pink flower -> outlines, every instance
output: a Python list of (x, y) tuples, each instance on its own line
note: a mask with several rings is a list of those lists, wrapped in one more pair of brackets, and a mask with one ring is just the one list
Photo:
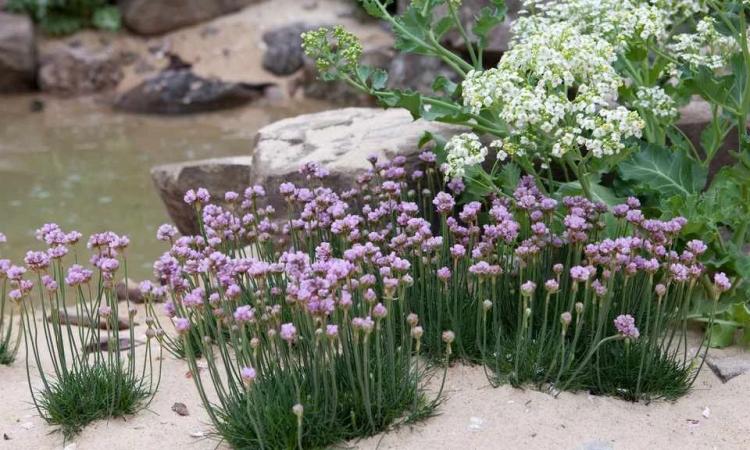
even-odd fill
[(156, 236), (158, 240), (165, 241), (171, 241), (177, 235), (178, 231), (173, 225), (169, 224), (161, 224), (158, 229)]
[(290, 344), (296, 340), (297, 335), (297, 331), (295, 326), (291, 323), (286, 323), (281, 325), (280, 331), (280, 335), (282, 339), (286, 341)]
[(728, 278), (723, 272), (719, 272), (714, 275), (714, 283), (718, 292), (725, 292), (732, 288), (732, 284)]
[(234, 317), (236, 321), (242, 323), (249, 322), (253, 320), (255, 316), (255, 312), (253, 308), (248, 305), (244, 305), (237, 308), (234, 313)]
[(377, 303), (373, 308), (372, 312), (372, 316), (378, 319), (384, 318), (387, 314), (387, 308), (381, 303)]
[(245, 383), (249, 385), (250, 384), (256, 379), (257, 374), (255, 369), (251, 367), (243, 367), (240, 374), (243, 381)]
[(634, 339), (638, 338), (640, 333), (638, 329), (635, 325), (635, 319), (631, 315), (627, 314), (628, 315), (619, 315), (614, 321), (615, 327), (620, 335), (626, 338)]
[(180, 334), (184, 334), (188, 332), (191, 327), (191, 323), (190, 323), (189, 319), (181, 317), (173, 317), (172, 320), (176, 330)]

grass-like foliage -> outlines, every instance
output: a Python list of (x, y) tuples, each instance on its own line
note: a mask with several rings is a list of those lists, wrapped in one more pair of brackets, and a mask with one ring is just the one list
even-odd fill
[[(120, 318), (118, 302), (114, 287), (115, 274), (122, 267), (127, 278), (126, 248), (129, 242), (128, 238), (109, 232), (92, 235), (88, 241), (93, 271), (75, 263), (67, 267), (67, 259), (78, 261), (79, 256), (75, 246), (81, 236), (78, 232), (65, 233), (56, 224), (47, 224), (37, 231), (37, 238), (49, 246), (45, 251), (28, 251), (24, 260), (26, 267), (12, 266), (4, 273), (15, 288), (9, 295), (21, 304), (23, 322), (25, 326), (26, 365), (32, 397), (39, 414), (50, 424), (59, 426), (67, 440), (92, 421), (131, 414), (146, 406), (156, 391), (161, 374), (161, 358), (155, 366), (151, 341), (160, 334), (148, 319), (147, 342), (141, 355), (136, 355), (134, 328), (137, 308), (126, 298), (126, 318)], [(107, 341), (106, 350), (100, 350), (100, 343)]]
[(85, 426), (93, 421), (134, 414), (152, 394), (150, 386), (145, 379), (127, 371), (122, 366), (110, 365), (93, 366), (88, 370), (74, 371), (64, 377), (50, 381), (49, 388), (40, 392), (37, 402), (48, 422), (60, 425), (65, 436), (71, 436), (81, 431)]
[[(0, 259), (0, 365), (8, 365), (12, 364), (16, 357), (20, 344), (23, 329), (20, 323), (16, 324), (17, 305), (7, 301), (8, 281), (6, 273), (10, 266), (10, 261), (6, 259)], [(6, 243), (6, 236), (0, 232), (0, 244)]]
[[(630, 399), (676, 397), (688, 391), (704, 355), (705, 347), (699, 348), (696, 354), (688, 351), (687, 332), (691, 303), (704, 269), (698, 258), (706, 251), (706, 245), (697, 239), (679, 247), (679, 235), (686, 223), (682, 217), (666, 221), (646, 219), (635, 197), (609, 211), (606, 206), (578, 197), (564, 197), (561, 203), (541, 193), (531, 177), (525, 177), (510, 197), (499, 197), (489, 202), (488, 214), (484, 216), (482, 202), (467, 203), (459, 214), (459, 221), (452, 217), (455, 200), (447, 193), (438, 194), (434, 202), (440, 214), (444, 251), (428, 264), (414, 260), (417, 283), (411, 288), (418, 291), (416, 308), (426, 325), (425, 345), (428, 349), (440, 347), (441, 335), (436, 330), (449, 327), (457, 332), (455, 353), (470, 359), (484, 361), (493, 371), (492, 380), (521, 384), (551, 385), (555, 389), (584, 389)], [(719, 294), (731, 286), (723, 274), (718, 274), (713, 290), (715, 310)]]
[[(176, 231), (168, 225), (161, 228), (157, 237), (173, 245), (154, 265), (160, 284), (170, 290), (165, 308), (181, 338), (191, 373), (218, 435), (236, 448), (322, 448), (346, 439), (375, 434), (395, 424), (429, 416), (441, 396), (429, 400), (423, 392), (428, 366), (419, 359), (423, 329), (410, 309), (416, 300), (408, 297), (412, 280), (409, 261), (371, 242), (366, 245), (364, 221), (346, 213), (350, 208), (335, 191), (321, 186), (308, 190), (287, 184), (282, 187), (291, 214), (283, 232), (267, 217), (273, 209), (262, 205), (265, 192), (260, 186), (248, 188), (243, 195), (227, 193), (225, 207), (209, 203), (209, 194), (203, 189), (188, 192), (185, 199), (199, 212), (202, 235), (175, 238)], [(398, 215), (393, 208), (367, 227), (387, 239), (389, 225)], [(396, 206), (398, 194), (384, 191), (368, 199), (374, 205)], [(302, 171), (311, 178), (325, 178), (325, 169), (310, 163)], [(199, 370), (195, 350), (206, 356), (207, 371)], [(143, 286), (147, 296), (162, 295), (161, 288)], [(453, 333), (447, 332), (443, 351), (450, 348)], [(395, 187), (404, 176), (402, 168), (392, 183)]]

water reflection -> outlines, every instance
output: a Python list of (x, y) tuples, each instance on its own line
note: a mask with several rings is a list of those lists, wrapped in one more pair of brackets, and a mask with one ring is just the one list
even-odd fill
[(186, 117), (160, 117), (117, 114), (91, 100), (44, 99), (45, 107), (42, 112), (31, 112), (32, 97), (0, 97), (0, 231), (7, 235), (9, 242), (0, 249), (0, 254), (19, 262), (27, 249), (40, 247), (33, 235), (35, 229), (45, 222), (58, 222), (65, 230), (76, 229), (86, 235), (107, 229), (130, 236), (129, 270), (136, 277), (149, 277), (151, 262), (165, 249), (154, 240), (155, 229), (168, 218), (150, 180), (149, 170), (152, 165), (183, 160), (235, 155), (246, 155), (251, 151), (253, 137), (258, 128), (272, 121), (306, 112), (322, 110), (326, 105), (310, 102), (271, 106), (255, 106), (225, 112)]

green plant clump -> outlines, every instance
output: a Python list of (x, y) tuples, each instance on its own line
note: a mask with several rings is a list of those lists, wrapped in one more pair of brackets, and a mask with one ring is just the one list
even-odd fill
[[(65, 439), (69, 439), (92, 421), (132, 414), (147, 406), (157, 389), (161, 375), (161, 352), (155, 355), (152, 347), (163, 333), (155, 328), (152, 320), (148, 319), (147, 339), (142, 355), (136, 355), (135, 320), (137, 309), (128, 296), (125, 300), (127, 319), (119, 317), (120, 308), (114, 286), (115, 275), (122, 265), (127, 280), (125, 250), (129, 243), (128, 238), (109, 232), (92, 235), (87, 243), (93, 254), (93, 270), (76, 263), (78, 258), (75, 246), (82, 236), (77, 232), (64, 233), (56, 224), (46, 224), (36, 232), (37, 238), (48, 245), (47, 250), (26, 252), (24, 267), (11, 266), (5, 273), (13, 288), (9, 295), (21, 305), (23, 323), (25, 327), (26, 368), (33, 402), (41, 417), (49, 423), (60, 427)], [(73, 264), (66, 265), (72, 256)]]
[(28, 14), (34, 21), (38, 23), (45, 32), (52, 35), (64, 35), (71, 34), (84, 28), (94, 27), (101, 30), (116, 31), (121, 28), (121, 18), (119, 9), (108, 0), (8, 0), (6, 7), (8, 11)]
[[(398, 51), (435, 57), (454, 70), (455, 78), (436, 77), (430, 94), (387, 88), (388, 72), (360, 64), (356, 37), (341, 27), (323, 28), (303, 34), (303, 49), (316, 61), (322, 80), (340, 80), (375, 97), (385, 107), (404, 107), (416, 118), (465, 126), (472, 131), (446, 140), (434, 135), (446, 178), (464, 181), (466, 187), (458, 200), (464, 204), (501, 191), (507, 166), (514, 166), (539, 180), (542, 191), (556, 198), (576, 194), (613, 206), (629, 196), (637, 196), (648, 214), (665, 218), (683, 216), (690, 221), (680, 240), (703, 239), (708, 246), (705, 263), (709, 269), (727, 272), (735, 286), (719, 307), (718, 321), (707, 317), (713, 307), (711, 281), (704, 277), (691, 294), (701, 301), (692, 302), (691, 320), (711, 325), (711, 346), (731, 345), (737, 329), (744, 328), (743, 342), (750, 342), (750, 258), (744, 249), (748, 242), (750, 217), (750, 137), (746, 129), (750, 112), (750, 54), (747, 27), (749, 9), (746, 1), (579, 0), (525, 1), (520, 15), (513, 23), (510, 47), (495, 67), (487, 67), (484, 56), (493, 30), (505, 20), (505, 1), (493, 0), (474, 14), (473, 25), (460, 21), (461, 0), (414, 0), (399, 14), (393, 14), (390, 0), (361, 0), (361, 4), (372, 15), (390, 24)], [(695, 96), (703, 100), (711, 118), (698, 143), (691, 142), (679, 125), (682, 108)], [(454, 52), (442, 43), (449, 32), (462, 36), (466, 48)], [(731, 162), (709, 177), (721, 153), (730, 156)]]

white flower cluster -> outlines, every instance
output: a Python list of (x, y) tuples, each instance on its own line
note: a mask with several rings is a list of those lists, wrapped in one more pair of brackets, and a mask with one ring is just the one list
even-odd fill
[(580, 33), (594, 35), (607, 41), (619, 50), (626, 48), (634, 41), (654, 39), (660, 40), (667, 36), (667, 28), (669, 20), (666, 10), (645, 2), (629, 0), (524, 0), (524, 9), (534, 14), (521, 16), (513, 25), (513, 31), (516, 41), (523, 41), (527, 37), (538, 33), (554, 23), (565, 22), (578, 29)]
[(622, 81), (612, 65), (616, 57), (614, 47), (599, 37), (582, 33), (566, 22), (555, 22), (519, 40), (504, 56), (497, 68), (468, 74), (462, 85), (463, 103), (476, 114), (483, 109), (493, 110), (511, 129), (511, 135), (504, 140), (501, 147), (509, 155), (533, 154), (544, 161), (549, 158), (538, 150), (549, 147), (546, 142), (553, 141), (552, 156), (561, 157), (574, 148), (585, 148), (596, 157), (617, 154), (625, 148), (623, 140), (632, 136), (639, 136), (643, 124), (636, 114), (621, 108), (612, 108)]
[(674, 20), (684, 19), (701, 13), (705, 13), (709, 10), (706, 4), (706, 0), (650, 0), (650, 3), (664, 11)]
[(674, 99), (667, 94), (661, 87), (657, 86), (651, 87), (639, 87), (636, 91), (636, 99), (633, 104), (637, 108), (647, 111), (657, 118), (671, 120), (677, 117), (678, 113)]
[(461, 178), (464, 176), (466, 167), (483, 163), (488, 153), (487, 148), (482, 144), (478, 136), (473, 133), (464, 133), (454, 136), (446, 143), (445, 150), (447, 154), (446, 163), (441, 167), (447, 179)]
[(696, 25), (696, 33), (687, 33), (679, 34), (674, 37), (674, 42), (669, 45), (668, 49), (684, 62), (694, 67), (704, 66), (714, 70), (723, 68), (726, 64), (729, 57), (739, 49), (737, 42), (733, 37), (723, 35), (716, 30), (714, 18), (705, 17)]

